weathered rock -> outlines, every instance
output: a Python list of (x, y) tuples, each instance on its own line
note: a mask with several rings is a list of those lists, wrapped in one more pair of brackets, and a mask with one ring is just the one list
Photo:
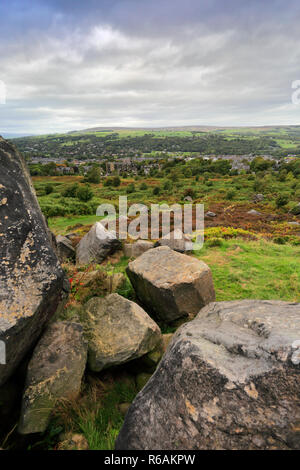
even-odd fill
[(59, 399), (73, 399), (77, 397), (80, 391), (81, 383), (86, 364), (87, 356), (87, 345), (83, 337), (83, 330), (81, 325), (77, 323), (67, 322), (57, 322), (50, 325), (36, 347), (28, 367), (25, 389), (23, 396), (21, 415), (18, 431), (22, 434), (28, 434), (42, 432), (46, 430), (51, 412)]
[(205, 215), (207, 217), (212, 217), (210, 218), (216, 217), (216, 213), (215, 213), (211, 211), (207, 211)]
[(259, 212), (253, 209), (251, 209), (251, 210), (247, 212), (247, 214), (255, 216), (259, 216), (263, 215)]
[(123, 286), (126, 280), (125, 274), (121, 273), (114, 273), (111, 275), (106, 277), (104, 281), (103, 282), (103, 286), (109, 294), (114, 293)]
[(125, 243), (123, 247), (124, 255), (127, 257), (132, 258), (130, 257), (136, 258), (144, 253), (150, 249), (152, 249), (154, 246), (153, 242), (145, 240), (139, 240), (136, 242), (131, 244), (129, 243)]
[(133, 360), (143, 356), (155, 348), (157, 344), (161, 339), (161, 333), (159, 327), (140, 306), (117, 294), (112, 294), (104, 298), (93, 298), (89, 300), (85, 306), (86, 317), (85, 322), (85, 327), (89, 341), (88, 365), (91, 370), (97, 372), (109, 367), (119, 365)]
[(202, 449), (300, 449), (300, 395), (299, 388), (300, 368), (300, 305), (277, 301), (246, 300), (242, 301), (211, 303), (202, 310), (195, 320), (181, 327), (175, 335), (157, 370), (141, 393), (137, 396), (128, 412), (116, 444), (116, 449), (149, 449), (153, 450)]
[(62, 440), (61, 441), (58, 445), (58, 450), (77, 450), (75, 451), (89, 450), (89, 446), (87, 441), (85, 437), (81, 434), (75, 434), (67, 433), (66, 435), (62, 436)]
[(64, 273), (52, 248), (48, 237), (46, 224), (39, 207), (24, 159), (16, 149), (0, 137), (0, 341), (4, 341), (6, 345), (6, 365), (0, 365), (0, 386), (8, 379), (26, 354), (37, 340), (47, 322), (55, 312), (60, 302), (66, 295), (65, 288), (67, 289)]
[(77, 247), (76, 253), (77, 265), (85, 265), (91, 263), (100, 263), (108, 256), (112, 254), (117, 250), (121, 248), (121, 242), (117, 239), (115, 234), (106, 230), (101, 223), (97, 222), (85, 236), (81, 240)]
[(208, 266), (203, 262), (195, 258), (175, 252), (168, 247), (164, 246), (150, 250), (129, 264), (127, 268), (127, 273), (137, 295), (143, 304), (159, 318), (167, 322), (173, 321), (179, 318), (189, 315), (195, 315), (205, 305), (215, 299), (215, 294), (211, 272)]
[(256, 194), (252, 197), (254, 198), (252, 199), (254, 203), (259, 203), (263, 201), (264, 199), (264, 195), (259, 193), (260, 194)]
[(156, 247), (161, 246), (167, 246), (173, 250), (174, 250), (181, 253), (189, 252), (193, 250), (193, 244), (189, 236), (186, 235), (180, 230), (177, 229), (167, 235), (156, 242), (154, 246)]
[(60, 262), (63, 262), (69, 259), (75, 258), (75, 250), (72, 245), (71, 241), (66, 237), (59, 235), (56, 238), (57, 249), (58, 255)]

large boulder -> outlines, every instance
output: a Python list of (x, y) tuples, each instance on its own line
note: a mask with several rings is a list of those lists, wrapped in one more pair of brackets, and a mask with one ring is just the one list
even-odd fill
[(209, 267), (203, 262), (195, 258), (176, 252), (165, 246), (161, 246), (148, 251), (128, 265), (127, 269), (127, 273), (135, 291), (141, 302), (160, 319), (166, 322), (169, 322), (188, 315), (195, 315), (203, 307), (208, 303), (215, 300), (215, 294), (211, 271)]
[(177, 251), (181, 253), (189, 252), (193, 250), (193, 244), (189, 236), (185, 235), (181, 230), (177, 229), (172, 232), (166, 235), (159, 240), (155, 243), (155, 247), (162, 246), (167, 246), (173, 250)]
[(59, 399), (75, 399), (78, 395), (80, 391), (82, 378), (84, 373), (87, 357), (87, 345), (83, 337), (83, 330), (81, 325), (77, 323), (67, 322), (58, 322), (52, 324), (46, 331), (36, 347), (28, 368), (24, 394), (22, 403), (21, 416), (18, 430), (22, 434), (28, 434), (40, 432), (44, 432), (47, 427), (51, 413)]
[(64, 262), (69, 259), (75, 258), (75, 250), (73, 247), (72, 243), (68, 238), (64, 236), (58, 235), (56, 238), (57, 249), (58, 255), (60, 262)]
[(0, 341), (6, 344), (6, 365), (0, 365), (0, 386), (7, 380), (38, 338), (47, 322), (54, 313), (69, 287), (63, 271), (51, 246), (44, 217), (42, 216), (24, 159), (16, 149), (0, 137)]
[(121, 248), (121, 242), (117, 239), (115, 234), (109, 231), (98, 221), (91, 229), (82, 239), (77, 246), (76, 255), (77, 265), (85, 265), (91, 263), (101, 263), (108, 256), (112, 254), (117, 250)]
[(119, 365), (143, 356), (154, 349), (161, 340), (161, 333), (158, 326), (139, 305), (117, 294), (112, 294), (104, 298), (93, 298), (89, 300), (85, 306), (85, 327), (89, 341), (88, 362), (89, 368), (93, 371), (97, 372), (109, 367)]
[(300, 304), (270, 301), (246, 300), (240, 301), (213, 303), (205, 307), (193, 321), (182, 326), (175, 335), (155, 374), (136, 398), (128, 412), (125, 422), (117, 440), (116, 450), (152, 449), (170, 450), (187, 449), (300, 449), (300, 396), (299, 391), (300, 365)]

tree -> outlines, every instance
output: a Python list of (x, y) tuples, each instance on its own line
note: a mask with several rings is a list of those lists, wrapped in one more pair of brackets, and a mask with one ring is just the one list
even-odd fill
[(98, 184), (100, 183), (100, 171), (99, 167), (95, 166), (93, 166), (87, 173), (84, 179), (84, 181), (89, 183)]
[(119, 177), (120, 176), (115, 176), (112, 180), (112, 186), (117, 187), (119, 187), (121, 183), (121, 181)]
[(89, 185), (84, 185), (86, 186), (80, 186), (77, 191), (77, 197), (79, 200), (83, 202), (87, 202), (92, 199), (94, 194)]

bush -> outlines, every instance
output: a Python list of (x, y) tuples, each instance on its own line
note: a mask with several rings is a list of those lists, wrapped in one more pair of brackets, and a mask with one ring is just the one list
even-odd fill
[(64, 197), (68, 197), (73, 198), (77, 197), (77, 192), (79, 187), (78, 183), (74, 183), (73, 185), (70, 185), (65, 188), (62, 193), (63, 198)]
[(161, 191), (159, 186), (155, 186), (157, 187), (154, 187), (153, 191), (153, 195), (157, 196), (158, 195), (159, 195)]
[(219, 247), (223, 245), (223, 240), (220, 238), (214, 237), (210, 239), (205, 242), (205, 244), (209, 247)]
[(186, 188), (184, 192), (184, 197), (191, 197), (193, 199), (195, 198), (196, 194), (193, 188)]
[(50, 184), (46, 184), (45, 189), (45, 194), (48, 195), (52, 193), (54, 189), (52, 185)]
[(145, 191), (143, 190), (147, 190), (148, 187), (146, 183), (144, 181), (140, 186), (140, 190)]
[(282, 194), (280, 195), (276, 198), (275, 204), (276, 202), (276, 207), (279, 208), (284, 206), (288, 203), (289, 199), (287, 195)]
[(134, 192), (135, 192), (135, 185), (132, 183), (131, 183), (127, 186), (126, 191), (129, 195), (130, 194)]
[(119, 177), (120, 176), (115, 176), (112, 180), (112, 186), (115, 187), (119, 187), (121, 183), (121, 181)]
[(92, 199), (94, 194), (89, 185), (87, 185), (79, 187), (76, 194), (78, 199), (83, 202), (87, 202)]
[(95, 184), (99, 184), (100, 182), (100, 169), (96, 167), (94, 167), (89, 170), (84, 178), (84, 182), (92, 183)]
[(235, 196), (235, 194), (236, 194), (234, 190), (232, 190), (232, 189), (228, 191), (226, 195), (226, 199), (228, 200), (232, 200)]

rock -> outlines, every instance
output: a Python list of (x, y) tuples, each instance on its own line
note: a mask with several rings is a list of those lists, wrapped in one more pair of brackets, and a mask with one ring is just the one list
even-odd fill
[(68, 259), (73, 258), (75, 258), (75, 250), (72, 245), (71, 241), (66, 237), (59, 235), (56, 238), (57, 249), (58, 255), (60, 262), (64, 262)]
[(137, 396), (129, 410), (116, 443), (116, 450), (150, 450), (243, 449), (300, 449), (300, 420), (299, 377), (300, 329), (300, 304), (275, 301), (244, 300), (240, 301), (212, 303), (204, 308), (193, 321), (182, 326), (175, 335), (157, 370), (143, 390)]
[(73, 434), (69, 433), (64, 436), (63, 435), (63, 440), (59, 443), (58, 448), (58, 450), (78, 450), (80, 451), (85, 450), (89, 450), (89, 446), (87, 441), (85, 437), (81, 434)]
[(161, 333), (158, 326), (139, 305), (117, 294), (112, 294), (104, 298), (93, 298), (89, 300), (85, 306), (86, 319), (85, 320), (85, 327), (89, 341), (88, 365), (92, 371), (99, 372), (104, 369), (131, 361), (143, 356), (154, 349), (161, 338)]
[(136, 378), (136, 384), (138, 391), (141, 391), (145, 386), (148, 382), (152, 376), (152, 374), (146, 373), (140, 373)]
[(83, 338), (83, 330), (81, 325), (77, 323), (67, 322), (57, 322), (50, 325), (36, 347), (28, 367), (25, 389), (22, 402), (21, 416), (18, 431), (22, 434), (40, 433), (45, 431), (47, 427), (51, 413), (59, 399), (75, 399), (78, 395), (80, 391), (82, 378), (84, 373), (87, 357), (87, 345)]
[(65, 275), (51, 246), (44, 217), (41, 212), (37, 200), (24, 159), (18, 151), (0, 137), (0, 266), (0, 341), (6, 343), (6, 365), (0, 365), (0, 385), (5, 383), (37, 340), (45, 326), (57, 309), (59, 304), (67, 295), (68, 287), (65, 279)]
[(125, 243), (123, 247), (124, 254), (126, 257), (133, 258), (131, 257), (136, 258), (144, 253), (150, 249), (152, 249), (154, 246), (153, 242), (145, 240), (139, 240), (136, 242), (131, 244), (129, 243)]
[(105, 229), (101, 223), (97, 222), (91, 229), (82, 239), (79, 243), (77, 247), (76, 253), (77, 265), (85, 265), (91, 263), (101, 263), (108, 256), (112, 254), (117, 250), (121, 248), (121, 243), (116, 237), (113, 233)]
[(148, 251), (127, 266), (127, 274), (138, 297), (145, 306), (159, 318), (166, 322), (170, 322), (182, 317), (189, 315), (195, 315), (205, 305), (215, 299), (215, 294), (211, 272), (208, 266), (203, 262), (195, 258), (175, 252), (168, 247), (162, 246)]
[(193, 200), (191, 196), (186, 196), (185, 198), (184, 196), (184, 201), (188, 202), (193, 203)]
[(124, 274), (120, 273), (115, 273), (106, 278), (103, 283), (103, 286), (109, 294), (114, 293), (123, 286), (126, 280), (126, 278)]
[(298, 203), (290, 212), (295, 215), (300, 215), (300, 203)]
[(255, 216), (259, 216), (263, 215), (259, 212), (253, 209), (249, 211), (248, 210), (247, 214)]
[(252, 199), (254, 203), (259, 203), (264, 201), (264, 195), (262, 194), (256, 194), (252, 197), (254, 198)]
[(289, 225), (298, 226), (300, 225), (300, 223), (295, 221), (296, 222), (291, 221), (293, 222), (288, 222)]
[(119, 406), (119, 410), (121, 414), (121, 415), (125, 417), (131, 405), (130, 403), (121, 403)]
[(165, 353), (174, 335), (173, 333), (168, 333), (170, 334), (163, 334), (162, 337), (162, 345), (163, 353)]
[(193, 244), (189, 236), (185, 235), (181, 230), (177, 229), (167, 235), (156, 242), (154, 246), (156, 247), (161, 246), (167, 246), (173, 250), (174, 250), (181, 253), (189, 252), (193, 250)]
[(216, 213), (212, 212), (213, 211), (210, 211), (206, 212), (205, 216), (210, 217), (216, 217)]

